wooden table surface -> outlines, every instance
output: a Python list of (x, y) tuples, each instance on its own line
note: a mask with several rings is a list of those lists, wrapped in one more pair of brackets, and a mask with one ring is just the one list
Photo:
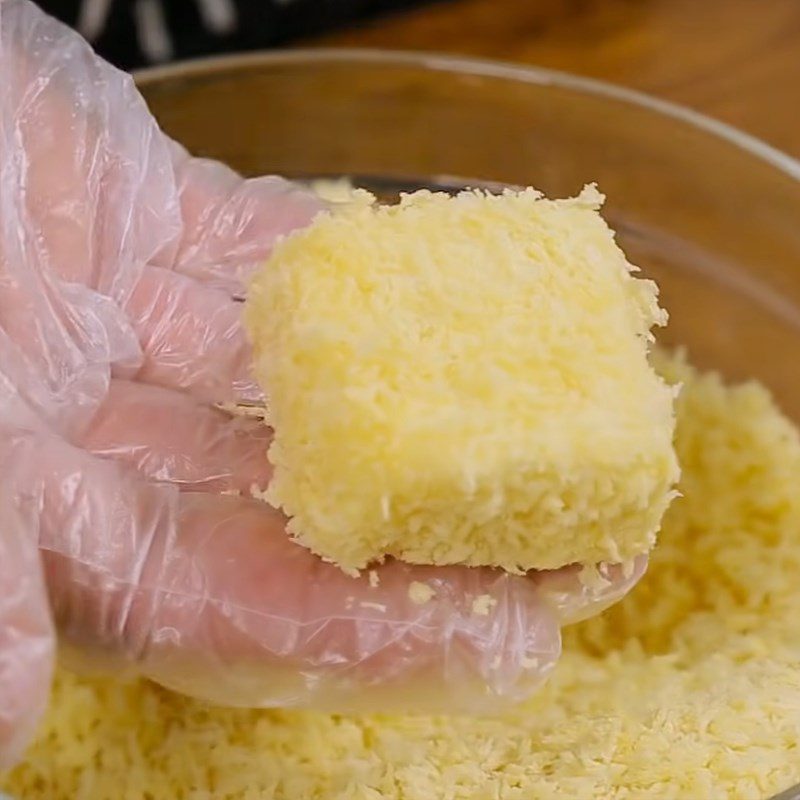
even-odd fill
[(438, 51), (528, 63), (589, 76), (632, 87), (689, 106), (734, 125), (800, 158), (800, 0), (448, 0), (437, 4), (382, 18), (369, 24), (314, 39), (304, 45), (353, 46)]

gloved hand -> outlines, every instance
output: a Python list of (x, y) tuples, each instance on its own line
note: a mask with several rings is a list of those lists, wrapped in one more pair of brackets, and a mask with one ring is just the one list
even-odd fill
[[(24, 0), (0, 0), (0, 465), (0, 760), (18, 756), (46, 702), (54, 651), (54, 627), (73, 662), (96, 671), (128, 669), (172, 688), (222, 704), (360, 709), (387, 708), (487, 709), (529, 694), (556, 663), (560, 648), (559, 625), (610, 604), (636, 583), (644, 564), (627, 577), (610, 567), (606, 585), (586, 588), (574, 568), (522, 577), (486, 569), (428, 568), (389, 562), (354, 580), (288, 539), (281, 514), (246, 496), (253, 483), (263, 488), (270, 478), (265, 455), (270, 432), (256, 420), (229, 417), (213, 404), (261, 398), (249, 374), (249, 351), (239, 319), (243, 277), (267, 255), (276, 237), (309, 222), (321, 207), (316, 197), (278, 178), (244, 180), (217, 163), (194, 159), (160, 132), (129, 78), (99, 60), (77, 36)], [(414, 581), (427, 583), (434, 593), (429, 602), (415, 603), (408, 589)]]

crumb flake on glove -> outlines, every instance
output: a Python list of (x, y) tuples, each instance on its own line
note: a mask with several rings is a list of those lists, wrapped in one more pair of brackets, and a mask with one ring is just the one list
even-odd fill
[(405, 197), (394, 207), (358, 202), (325, 215), (279, 244), (251, 286), (244, 318), (254, 345), (256, 374), (266, 392), (275, 436), (268, 455), (276, 470), (266, 498), (291, 516), (290, 531), (316, 553), (350, 571), (391, 555), (410, 563), (492, 565), (511, 571), (558, 568), (572, 563), (624, 562), (650, 550), (679, 472), (672, 444), (674, 392), (654, 372), (647, 359), (652, 327), (666, 322), (654, 282), (637, 278), (598, 211), (603, 197), (591, 186), (575, 199), (550, 201), (531, 189), (494, 195), (469, 190), (454, 197), (422, 191)]

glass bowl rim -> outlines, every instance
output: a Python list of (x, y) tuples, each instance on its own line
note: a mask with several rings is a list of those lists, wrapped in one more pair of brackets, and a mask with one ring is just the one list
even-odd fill
[(149, 67), (134, 71), (132, 75), (137, 84), (144, 85), (165, 79), (208, 75), (213, 76), (240, 69), (247, 69), (263, 65), (285, 65), (325, 63), (414, 66), (440, 72), (495, 78), (516, 82), (563, 88), (581, 94), (587, 94), (632, 105), (686, 124), (725, 141), (750, 155), (776, 168), (795, 181), (800, 182), (800, 160), (771, 145), (759, 138), (727, 123), (683, 105), (643, 92), (601, 80), (536, 66), (498, 60), (444, 54), (433, 52), (366, 48), (300, 48), (251, 52), (183, 60), (167, 65)]

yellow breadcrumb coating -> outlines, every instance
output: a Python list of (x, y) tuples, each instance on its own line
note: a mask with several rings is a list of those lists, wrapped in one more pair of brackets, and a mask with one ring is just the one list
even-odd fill
[(762, 800), (800, 780), (800, 591), (800, 438), (796, 429), (779, 414), (764, 388), (751, 384), (727, 389), (714, 375), (698, 375), (677, 360), (660, 365), (665, 374), (686, 384), (678, 403), (677, 447), (684, 469), (680, 497), (669, 510), (647, 575), (632, 593), (607, 613), (567, 630), (564, 658), (541, 694), (505, 718), (322, 715), (308, 712), (213, 710), (141, 682), (126, 685), (110, 680), (82, 680), (62, 671), (58, 676), (52, 708), (25, 763), (0, 781), (0, 786), (22, 800), (359, 800), (565, 800)]
[(326, 216), (281, 242), (250, 288), (245, 319), (255, 349), (255, 371), (268, 396), (275, 436), (268, 455), (276, 470), (265, 498), (291, 515), (290, 531), (311, 550), (351, 571), (389, 555), (412, 563), (495, 565), (506, 569), (553, 568), (576, 562), (621, 561), (650, 550), (679, 473), (673, 449), (673, 393), (647, 364), (651, 327), (666, 322), (653, 282), (636, 278), (598, 211), (603, 197), (591, 186), (576, 199), (550, 201), (531, 189), (494, 196), (475, 191), (453, 197), (423, 191), (404, 197), (398, 206), (353, 205)]

